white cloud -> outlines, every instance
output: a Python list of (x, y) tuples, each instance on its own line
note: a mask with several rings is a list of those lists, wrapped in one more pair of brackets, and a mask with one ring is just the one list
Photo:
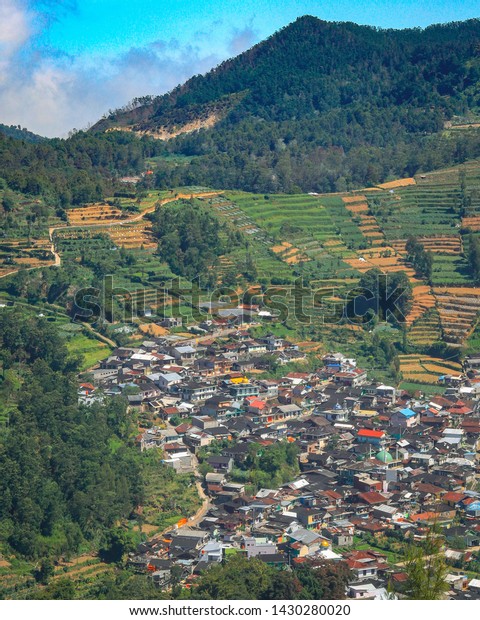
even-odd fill
[[(216, 53), (205, 51), (192, 44), (180, 45), (176, 40), (158, 40), (145, 47), (135, 47), (114, 59), (96, 58), (88, 62), (82, 58), (72, 58), (54, 50), (35, 48), (35, 31), (40, 23), (43, 27), (55, 18), (58, 6), (64, 9), (67, 4), (53, 0), (36, 4), (36, 13), (22, 0), (0, 0), (0, 119), (0, 123), (20, 125), (45, 136), (64, 136), (74, 127), (80, 129), (96, 121), (108, 110), (123, 106), (134, 97), (160, 94), (167, 92), (193, 75), (206, 72), (223, 59)], [(256, 34), (249, 26), (242, 30), (235, 30), (226, 45), (232, 55), (241, 52), (253, 43)], [(68, 8), (74, 10), (75, 2), (68, 2)]]
[(5, 55), (9, 56), (28, 40), (31, 33), (30, 23), (31, 15), (26, 7), (22, 3), (17, 0), (1, 0), (0, 5), (0, 49), (3, 57)]

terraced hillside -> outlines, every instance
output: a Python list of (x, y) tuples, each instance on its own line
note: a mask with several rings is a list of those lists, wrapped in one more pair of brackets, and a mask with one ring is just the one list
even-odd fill
[[(182, 302), (166, 297), (163, 282), (173, 276), (165, 257), (159, 257), (147, 216), (153, 210), (178, 199), (193, 200), (196, 205), (204, 207), (238, 233), (243, 241), (218, 258), (213, 274), (217, 283), (229, 280), (244, 289), (245, 282), (291, 286), (300, 276), (307, 280), (312, 293), (308, 308), (312, 335), (331, 323), (338, 325), (338, 308), (363, 274), (374, 267), (385, 273), (406, 272), (413, 286), (413, 303), (407, 318), (408, 341), (420, 350), (442, 340), (456, 346), (464, 344), (475, 328), (479, 307), (479, 291), (472, 281), (468, 256), (471, 236), (480, 234), (466, 218), (480, 217), (480, 163), (470, 162), (462, 166), (394, 181), (360, 191), (331, 194), (255, 194), (229, 191), (219, 192), (200, 187), (145, 192), (135, 200), (127, 196), (67, 211), (67, 220), (52, 228), (55, 248), (62, 260), (80, 263), (90, 256), (111, 265), (115, 272), (115, 285), (124, 291), (116, 296), (119, 303), (148, 312), (165, 312)], [(1, 273), (13, 272), (24, 266), (47, 266), (53, 263), (47, 228), (43, 228), (45, 235), (30, 242), (23, 237), (3, 239), (0, 244)], [(420, 276), (408, 261), (405, 243), (412, 234), (433, 255), (433, 263), (430, 281)], [(289, 309), (294, 302), (294, 294), (286, 302)], [(127, 251), (119, 262), (120, 250)], [(248, 277), (253, 264), (253, 279)]]
[(461, 365), (450, 360), (413, 354), (399, 356), (400, 366), (400, 370), (404, 380), (424, 384), (437, 384), (440, 377), (446, 375), (456, 375), (461, 374), (462, 370)]

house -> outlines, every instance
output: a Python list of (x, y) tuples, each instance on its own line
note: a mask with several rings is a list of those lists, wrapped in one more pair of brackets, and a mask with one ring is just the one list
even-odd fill
[(300, 527), (291, 532), (287, 532), (288, 546), (291, 557), (297, 557), (299, 558), (314, 554), (322, 549), (327, 549), (331, 547), (331, 541), (317, 532)]
[(386, 439), (386, 435), (384, 431), (378, 430), (365, 429), (360, 429), (357, 433), (357, 441), (360, 443), (368, 443), (376, 446), (380, 446), (384, 444)]
[(322, 529), (322, 534), (328, 538), (332, 539), (334, 544), (339, 547), (349, 547), (353, 545), (354, 541), (355, 526), (351, 523), (345, 520), (329, 525)]
[(243, 377), (233, 378), (228, 381), (227, 384), (229, 392), (234, 399), (240, 400), (248, 396), (258, 396), (260, 391), (258, 386), (251, 383), (247, 378)]
[(297, 405), (293, 404), (287, 404), (285, 405), (280, 405), (272, 409), (272, 415), (274, 419), (280, 420), (292, 418), (295, 418), (301, 415), (303, 409)]
[(480, 368), (480, 353), (476, 354), (472, 354), (465, 357), (464, 364), (465, 368), (472, 369), (476, 369)]
[(159, 325), (168, 329), (170, 329), (183, 326), (182, 325), (182, 318), (180, 317), (166, 317), (159, 322)]
[(345, 556), (347, 564), (349, 568), (355, 576), (356, 579), (361, 580), (375, 578), (377, 577), (378, 571), (380, 569), (388, 567), (385, 556), (372, 551), (352, 551)]
[(345, 386), (350, 387), (355, 387), (363, 385), (367, 380), (367, 372), (364, 370), (356, 368), (339, 372), (334, 375), (334, 379), (335, 383)]
[(169, 373), (157, 373), (150, 375), (150, 379), (155, 382), (156, 385), (165, 391), (171, 391), (173, 387), (181, 383), (182, 379), (181, 375), (175, 372)]
[(203, 562), (221, 562), (223, 558), (223, 547), (221, 543), (217, 541), (213, 540), (206, 543), (201, 549), (199, 553), (198, 559)]
[(385, 504), (381, 504), (374, 507), (373, 512), (373, 517), (377, 519), (391, 520), (395, 518), (400, 515), (399, 511), (397, 507)]
[(206, 480), (207, 485), (210, 484), (223, 485), (226, 481), (226, 477), (224, 473), (207, 473), (205, 477), (205, 482)]
[(148, 564), (147, 569), (151, 574), (154, 585), (160, 588), (164, 588), (170, 584), (171, 578), (171, 570), (173, 565), (172, 561), (167, 559), (151, 558)]
[(244, 373), (253, 370), (255, 367), (255, 361), (251, 359), (247, 360), (244, 360), (236, 361), (232, 363), (231, 368), (232, 371)]
[(272, 334), (270, 334), (265, 337), (260, 339), (261, 342), (265, 343), (267, 351), (275, 351), (279, 350), (283, 348), (283, 339)]
[(275, 554), (277, 551), (277, 545), (266, 538), (262, 537), (248, 536), (242, 536), (240, 546), (246, 553), (248, 558), (257, 557), (263, 555)]
[(372, 580), (364, 582), (359, 582), (349, 583), (348, 588), (348, 598), (356, 600), (391, 600), (391, 597), (384, 586), (382, 581)]
[(223, 394), (218, 395), (214, 396), (205, 401), (200, 410), (203, 415), (206, 415), (216, 419), (217, 420), (224, 417), (231, 411), (233, 402), (231, 398), (227, 397)]
[(185, 345), (183, 346), (179, 346), (171, 347), (170, 352), (178, 363), (182, 365), (192, 363), (196, 358), (197, 351), (190, 345)]
[(194, 381), (189, 382), (181, 385), (180, 389), (182, 398), (188, 402), (194, 402), (206, 400), (214, 395), (216, 390), (215, 386), (207, 383), (198, 382)]
[(308, 529), (317, 529), (322, 524), (326, 511), (325, 509), (315, 507), (309, 508), (300, 506), (291, 511), (296, 513), (298, 522), (303, 526)]
[(395, 411), (390, 418), (390, 424), (395, 427), (399, 427), (403, 429), (412, 427), (417, 425), (419, 421), (419, 414), (411, 409), (407, 408), (402, 408)]
[(214, 469), (215, 473), (226, 473), (226, 474), (230, 473), (233, 467), (233, 458), (226, 456), (218, 455), (214, 455), (209, 457), (207, 461), (210, 466)]

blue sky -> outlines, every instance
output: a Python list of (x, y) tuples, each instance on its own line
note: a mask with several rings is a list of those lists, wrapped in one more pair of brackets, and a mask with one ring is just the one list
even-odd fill
[(223, 2), (208, 0), (0, 0), (0, 122), (21, 125), (44, 135), (65, 135), (73, 127), (82, 128), (95, 121), (107, 110), (123, 105), (136, 96), (166, 92), (192, 75), (205, 72), (226, 58), (245, 50), (301, 15), (312, 14), (326, 20), (348, 21), (385, 27), (424, 27), (434, 23), (480, 17), (480, 0), (401, 0), (328, 1), (308, 0), (230, 0)]

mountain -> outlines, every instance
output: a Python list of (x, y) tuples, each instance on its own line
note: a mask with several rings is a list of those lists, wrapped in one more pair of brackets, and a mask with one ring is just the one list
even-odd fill
[(430, 169), (478, 155), (479, 139), (476, 131), (445, 132), (445, 123), (476, 119), (479, 104), (478, 87), (480, 76), (480, 21), (476, 19), (419, 29), (387, 30), (347, 23), (330, 23), (306, 15), (239, 56), (223, 63), (205, 75), (195, 76), (166, 95), (136, 99), (128, 106), (99, 121), (92, 131), (119, 129), (153, 136), (164, 140), (166, 152), (187, 156), (183, 164), (166, 162), (159, 167), (157, 182), (165, 185), (190, 182), (260, 191), (336, 191), (355, 186), (374, 184), (394, 176), (410, 175), (421, 169)]
[(22, 128), (18, 125), (19, 126), (12, 125), (8, 126), (0, 123), (0, 133), (8, 137), (33, 143), (39, 143), (47, 139), (27, 130), (26, 128)]

